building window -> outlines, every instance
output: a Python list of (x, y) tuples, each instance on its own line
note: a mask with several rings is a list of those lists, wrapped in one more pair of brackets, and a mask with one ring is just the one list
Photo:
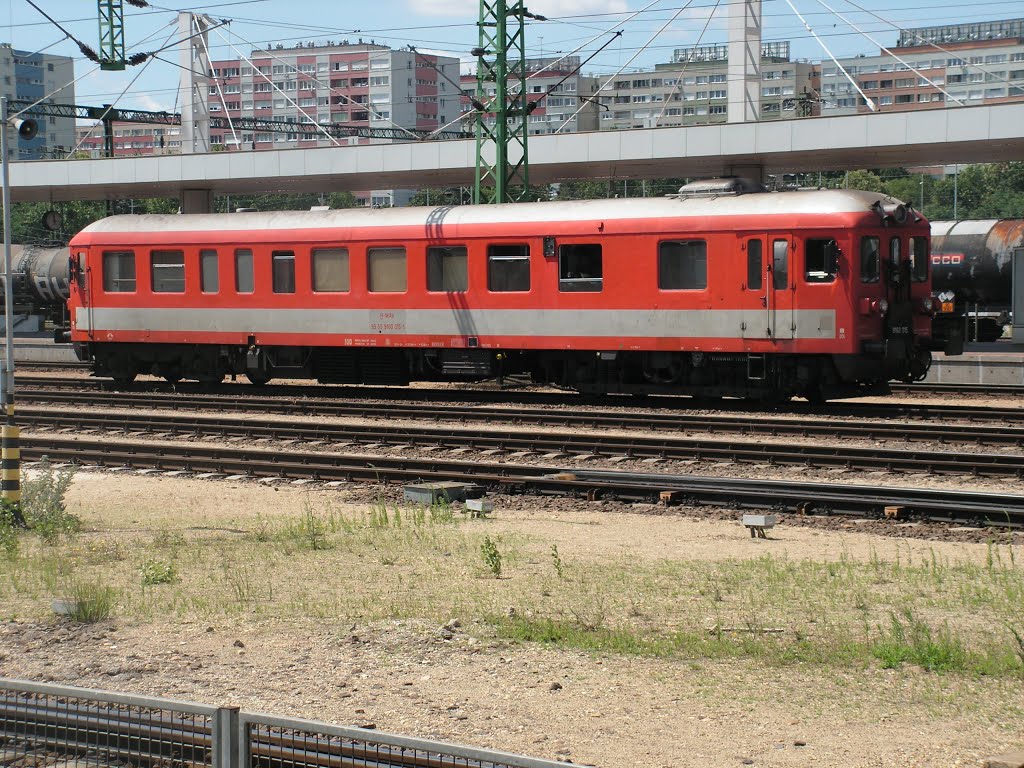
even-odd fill
[(387, 247), (383, 248), (371, 248), (367, 250), (368, 268), (368, 291), (373, 292), (405, 292), (407, 287), (406, 252), (403, 247)]
[(184, 255), (182, 251), (174, 250), (153, 250), (151, 254), (151, 284), (153, 293), (184, 293), (185, 289), (184, 260)]
[(664, 290), (702, 290), (707, 288), (707, 243), (703, 240), (669, 241), (659, 243), (658, 264), (658, 288)]
[(235, 288), (237, 293), (254, 293), (254, 287), (253, 253), (251, 249), (239, 249), (235, 251)]
[(293, 251), (272, 251), (272, 289), (274, 293), (286, 294), (295, 293), (295, 256)]
[(530, 273), (529, 246), (525, 244), (517, 245), (488, 245), (488, 290), (495, 292), (524, 292), (530, 290)]
[(103, 289), (107, 292), (136, 292), (136, 279), (135, 256), (134, 251), (108, 251), (103, 253)]
[(216, 250), (200, 250), (200, 269), (201, 291), (204, 293), (217, 293), (219, 290), (219, 275), (218, 254)]
[(599, 244), (572, 244), (559, 246), (559, 292), (598, 292), (602, 290), (603, 278), (602, 249)]
[(431, 247), (427, 249), (427, 290), (433, 292), (464, 292), (468, 290), (468, 272), (467, 249), (463, 246), (453, 246), (449, 247)]

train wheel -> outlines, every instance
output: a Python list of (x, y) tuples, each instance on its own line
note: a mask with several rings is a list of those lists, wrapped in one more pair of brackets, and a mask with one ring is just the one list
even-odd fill
[(118, 375), (113, 377), (114, 384), (118, 387), (126, 387), (132, 384), (136, 378), (136, 374), (133, 373), (129, 375)]
[(172, 384), (177, 384), (182, 380), (182, 376), (178, 374), (167, 374), (162, 377), (169, 383)]
[(246, 376), (254, 386), (264, 386), (271, 380), (271, 376), (269, 374), (259, 371), (247, 371)]

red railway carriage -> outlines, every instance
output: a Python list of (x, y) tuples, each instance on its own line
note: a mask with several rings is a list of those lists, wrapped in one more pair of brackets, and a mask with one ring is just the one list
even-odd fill
[(81, 359), (93, 361), (95, 373), (128, 382), (140, 373), (212, 381), (243, 372), (256, 384), (277, 377), (312, 377), (326, 383), (404, 384), (413, 380), (476, 379), (528, 371), (534, 379), (587, 392), (672, 393), (778, 398), (802, 395), (816, 399), (887, 391), (889, 381), (921, 378), (929, 367), (930, 303), (927, 221), (880, 194), (846, 191), (728, 194), (683, 188), (677, 197), (489, 206), (189, 215), (114, 216), (90, 225), (71, 242), (71, 336)]

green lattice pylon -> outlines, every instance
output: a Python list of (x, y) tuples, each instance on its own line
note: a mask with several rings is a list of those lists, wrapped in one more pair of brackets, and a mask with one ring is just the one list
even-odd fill
[(112, 71), (124, 70), (126, 66), (124, 29), (123, 20), (123, 0), (98, 0), (99, 34), (99, 53), (100, 69)]
[[(510, 3), (503, 0), (480, 0), (479, 47), (473, 52), (478, 56), (476, 97), (474, 104), (476, 111), (476, 168), (473, 203), (515, 202), (524, 199), (529, 190), (527, 141), (529, 108), (526, 89), (525, 18), (539, 18), (527, 11), (522, 0)], [(486, 121), (491, 114), (495, 120), (494, 126), (489, 126)], [(489, 91), (493, 85), (494, 93), (490, 96)]]

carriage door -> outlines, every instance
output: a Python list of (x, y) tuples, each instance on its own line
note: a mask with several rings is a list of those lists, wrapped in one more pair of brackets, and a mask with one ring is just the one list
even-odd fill
[(764, 340), (771, 338), (770, 315), (769, 307), (771, 274), (767, 269), (766, 237), (762, 235), (743, 235), (741, 239), (740, 250), (745, 260), (746, 269), (743, 290), (741, 329), (741, 337), (745, 339)]
[(793, 291), (794, 287), (792, 268), (793, 247), (790, 239), (781, 237), (769, 237), (770, 247), (766, 268), (766, 285), (767, 333), (771, 339), (793, 339), (795, 334), (795, 311)]

